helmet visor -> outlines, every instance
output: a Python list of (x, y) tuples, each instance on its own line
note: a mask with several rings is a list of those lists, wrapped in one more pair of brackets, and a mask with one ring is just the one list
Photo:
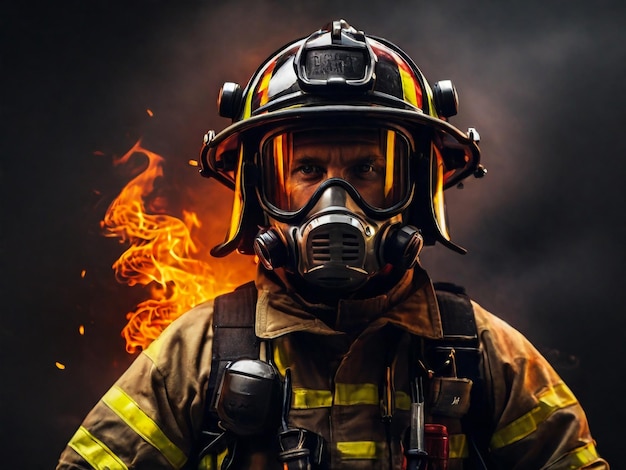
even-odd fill
[(289, 130), (275, 133), (264, 139), (261, 145), (262, 195), (265, 203), (284, 215), (296, 213), (313, 200), (319, 197), (318, 189), (326, 181), (331, 180), (347, 188), (358, 203), (375, 212), (392, 210), (407, 202), (410, 194), (409, 160), (411, 149), (408, 139), (395, 129), (378, 127), (319, 128), (303, 130)]

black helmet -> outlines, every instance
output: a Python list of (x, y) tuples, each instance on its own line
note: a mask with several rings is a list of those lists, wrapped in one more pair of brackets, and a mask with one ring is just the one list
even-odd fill
[(450, 124), (447, 119), (457, 113), (458, 99), (456, 91), (450, 80), (439, 81), (431, 88), (422, 73), (405, 52), (387, 40), (357, 31), (342, 19), (331, 23), (307, 37), (292, 42), (270, 56), (254, 74), (244, 90), (236, 83), (227, 82), (223, 85), (218, 99), (219, 115), (232, 119), (232, 124), (218, 133), (208, 131), (201, 154), (201, 175), (214, 178), (235, 191), (231, 225), (224, 242), (212, 249), (213, 256), (224, 256), (236, 249), (245, 254), (254, 254), (253, 243), (259, 228), (266, 225), (268, 210), (272, 209), (266, 198), (267, 184), (260, 175), (259, 156), (263, 142), (277, 129), (343, 125), (375, 125), (396, 130), (409, 139), (411, 153), (406, 200), (393, 208), (403, 213), (403, 221), (418, 228), (426, 244), (438, 242), (461, 253), (465, 250), (451, 242), (445, 214), (444, 190), (459, 183), (469, 175), (482, 176), (486, 172), (479, 163), (478, 133), (471, 127), (466, 134)]

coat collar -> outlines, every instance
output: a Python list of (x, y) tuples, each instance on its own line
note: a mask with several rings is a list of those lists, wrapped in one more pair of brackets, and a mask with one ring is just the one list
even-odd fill
[[(349, 299), (341, 300), (337, 308), (321, 304), (313, 304), (306, 301), (296, 293), (292, 291), (274, 274), (259, 267), (256, 282), (258, 293), (256, 324), (256, 335), (263, 339), (271, 339), (287, 334), (299, 331), (325, 335), (340, 335), (354, 327), (363, 329), (378, 328), (387, 323), (391, 323), (413, 334), (428, 338), (438, 339), (443, 337), (441, 320), (433, 286), (425, 271), (419, 266), (413, 271), (408, 271), (402, 280), (387, 293), (367, 299)], [(336, 330), (330, 327), (319, 318), (329, 314), (336, 318)]]

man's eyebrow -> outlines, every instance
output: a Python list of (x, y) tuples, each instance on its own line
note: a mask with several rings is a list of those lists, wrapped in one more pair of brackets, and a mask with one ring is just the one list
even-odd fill
[(385, 157), (381, 154), (372, 153), (368, 154), (365, 154), (356, 156), (350, 161), (363, 162), (373, 162), (378, 161), (385, 160)]
[(295, 155), (292, 160), (293, 161), (300, 163), (317, 163), (325, 160), (323, 156), (314, 156), (306, 154), (303, 155), (299, 156), (300, 155)]

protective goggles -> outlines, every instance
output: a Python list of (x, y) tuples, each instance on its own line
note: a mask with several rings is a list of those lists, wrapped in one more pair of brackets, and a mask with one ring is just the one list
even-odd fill
[(411, 146), (409, 139), (398, 130), (385, 127), (326, 127), (303, 130), (297, 129), (274, 132), (261, 141), (259, 163), (261, 171), (261, 199), (270, 211), (282, 218), (291, 218), (307, 212), (317, 203), (325, 189), (332, 185), (342, 186), (353, 200), (368, 214), (374, 216), (386, 216), (401, 211), (409, 201), (412, 190), (410, 166)]

